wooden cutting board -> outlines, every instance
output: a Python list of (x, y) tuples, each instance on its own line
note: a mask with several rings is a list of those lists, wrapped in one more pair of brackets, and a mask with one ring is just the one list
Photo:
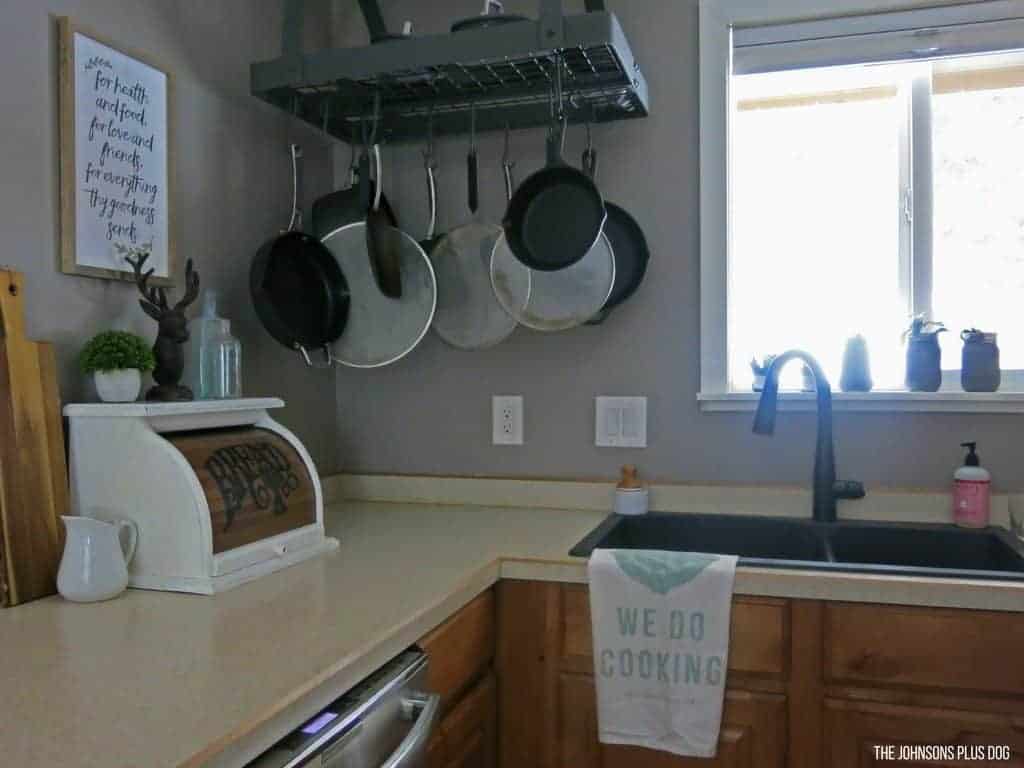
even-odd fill
[(63, 527), (59, 517), (68, 513), (68, 485), (64, 439), (54, 351), (51, 344), (27, 341), (24, 335), (23, 276), (18, 272), (0, 269), (0, 606), (12, 606), (55, 593), (56, 576), (63, 545)]

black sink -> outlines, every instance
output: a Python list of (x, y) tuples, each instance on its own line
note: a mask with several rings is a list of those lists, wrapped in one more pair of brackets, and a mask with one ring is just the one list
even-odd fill
[(569, 551), (574, 556), (588, 557), (594, 548), (654, 549), (738, 555), (741, 566), (793, 568), (1024, 581), (1024, 553), (1013, 537), (1001, 529), (970, 531), (944, 525), (886, 524), (853, 522), (821, 523), (815, 521), (746, 516), (653, 513), (641, 516), (610, 516)]
[(612, 516), (571, 550), (572, 555), (588, 556), (593, 548), (654, 549), (737, 555), (746, 560), (828, 561), (827, 550), (815, 527), (803, 521), (763, 517), (745, 517), (659, 513), (652, 513), (642, 516)]
[(965, 571), (1004, 572), (1024, 579), (1024, 558), (1016, 548), (1010, 535), (1001, 536), (997, 530), (968, 531), (946, 526), (904, 526), (854, 525), (835, 525), (828, 538), (834, 560), (840, 562), (882, 565), (903, 568)]

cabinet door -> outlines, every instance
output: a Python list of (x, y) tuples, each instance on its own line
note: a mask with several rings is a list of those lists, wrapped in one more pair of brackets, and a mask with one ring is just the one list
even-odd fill
[[(829, 699), (825, 702), (826, 745), (830, 768), (868, 768), (893, 764), (893, 760), (879, 750), (888, 746), (895, 747), (897, 759), (902, 747), (945, 747), (942, 753), (916, 756), (900, 761), (900, 765), (935, 768), (961, 765), (1024, 768), (1024, 718), (1001, 715), (941, 709), (852, 702)], [(993, 748), (1006, 749), (1010, 759), (989, 752)]]
[(786, 702), (784, 696), (737, 691), (727, 691), (718, 751), (714, 759), (685, 758), (644, 748), (603, 745), (598, 742), (594, 680), (585, 675), (563, 674), (559, 682), (559, 706), (561, 715), (558, 736), (561, 768), (755, 768), (783, 768), (786, 758)]
[(433, 736), (428, 744), (425, 756), (423, 762), (425, 768), (445, 768), (445, 752), (443, 734), (439, 728)]
[(440, 730), (443, 743), (443, 765), (447, 768), (496, 768), (497, 758), (497, 693), (494, 675), (490, 672), (457, 704), (441, 723)]
[(448, 713), (475, 681), (480, 679), (490, 667), (495, 647), (495, 601), (493, 592), (488, 590), (477, 597), (449, 619), (420, 640), (419, 644), (430, 657), (428, 669), (428, 689), (442, 696), (442, 714)]

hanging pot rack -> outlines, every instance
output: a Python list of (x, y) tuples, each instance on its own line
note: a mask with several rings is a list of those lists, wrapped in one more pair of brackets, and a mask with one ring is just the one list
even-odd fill
[(375, 99), (380, 97), (380, 138), (389, 144), (423, 140), (430, 122), (434, 136), (466, 133), (471, 112), (475, 112), (477, 132), (534, 127), (549, 124), (552, 78), (560, 60), (563, 71), (568, 123), (603, 122), (644, 117), (649, 114), (648, 86), (615, 14), (605, 11), (603, 0), (586, 0), (587, 13), (563, 16), (561, 0), (539, 0), (539, 18), (439, 35), (397, 36), (388, 34), (376, 0), (359, 0), (373, 43), (363, 47), (303, 52), (300, 45), (306, 0), (285, 0), (281, 58), (251, 65), (251, 91), (256, 96), (348, 143), (359, 140), (360, 124), (372, 110)]

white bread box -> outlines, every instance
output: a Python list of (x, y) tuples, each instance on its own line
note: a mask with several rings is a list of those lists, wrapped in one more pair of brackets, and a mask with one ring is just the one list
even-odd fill
[(73, 514), (101, 518), (121, 517), (135, 521), (139, 530), (138, 548), (130, 569), (130, 587), (213, 594), (337, 548), (337, 540), (324, 536), (322, 491), (316, 468), (300, 440), (268, 415), (268, 410), (283, 407), (283, 401), (274, 398), (168, 403), (72, 404), (65, 407), (70, 436), (70, 477)]

